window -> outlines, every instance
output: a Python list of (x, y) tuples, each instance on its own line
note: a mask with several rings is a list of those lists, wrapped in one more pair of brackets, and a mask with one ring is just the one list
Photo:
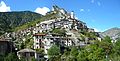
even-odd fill
[(41, 42), (41, 39), (39, 39), (39, 42)]
[(40, 43), (35, 43), (38, 45)]
[(47, 49), (46, 49), (47, 51), (49, 50)]
[(52, 44), (53, 44), (53, 42), (49, 42)]
[(46, 41), (45, 42), (46, 44)]
[(38, 45), (37, 48), (38, 50)]

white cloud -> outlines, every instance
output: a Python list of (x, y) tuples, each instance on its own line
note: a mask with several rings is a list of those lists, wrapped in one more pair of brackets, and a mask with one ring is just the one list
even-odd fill
[(85, 9), (80, 9), (80, 12), (83, 12), (84, 10)]
[(97, 2), (98, 6), (101, 6), (101, 3), (99, 2)]
[(43, 15), (47, 15), (45, 14), (50, 11), (50, 9), (46, 7), (41, 7), (43, 8), (37, 7), (39, 8), (36, 8), (35, 12)]
[(9, 6), (8, 6), (3, 2), (5, 1), (1, 1), (0, 6), (0, 12), (7, 12), (11, 11)]

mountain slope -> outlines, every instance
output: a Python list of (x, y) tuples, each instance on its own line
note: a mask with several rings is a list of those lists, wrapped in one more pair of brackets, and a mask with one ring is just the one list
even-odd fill
[(109, 29), (101, 34), (104, 36), (108, 36), (112, 38), (112, 39), (116, 39), (120, 37), (120, 28), (113, 28)]
[(5, 33), (6, 32), (10, 32), (12, 28), (13, 30), (14, 28), (22, 25), (28, 22), (33, 21), (43, 16), (41, 15), (33, 12), (27, 11), (22, 11), (18, 12), (0, 12), (0, 35)]

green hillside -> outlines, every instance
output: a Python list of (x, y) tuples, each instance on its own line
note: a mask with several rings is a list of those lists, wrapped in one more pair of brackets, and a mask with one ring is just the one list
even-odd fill
[(29, 22), (34, 21), (42, 17), (42, 15), (32, 12), (28, 11), (21, 11), (17, 12), (0, 12), (0, 35), (4, 34), (6, 32), (11, 32), (12, 31), (17, 27)]
[(59, 17), (57, 13), (56, 11), (56, 13), (52, 12), (50, 12), (50, 13), (44, 16), (37, 18), (33, 21), (28, 22), (22, 25), (17, 27), (14, 29), (12, 30), (15, 31), (20, 31), (28, 28), (31, 27), (35, 26), (36, 24), (42, 22), (40, 21), (50, 20), (48, 19), (58, 18)]

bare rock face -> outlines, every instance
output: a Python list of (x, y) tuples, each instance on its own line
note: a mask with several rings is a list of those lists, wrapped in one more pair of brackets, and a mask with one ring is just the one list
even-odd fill
[(103, 35), (101, 36), (108, 36), (112, 38), (112, 39), (116, 39), (120, 38), (120, 28), (114, 27), (116, 28), (113, 28), (109, 29), (104, 32), (100, 33)]

